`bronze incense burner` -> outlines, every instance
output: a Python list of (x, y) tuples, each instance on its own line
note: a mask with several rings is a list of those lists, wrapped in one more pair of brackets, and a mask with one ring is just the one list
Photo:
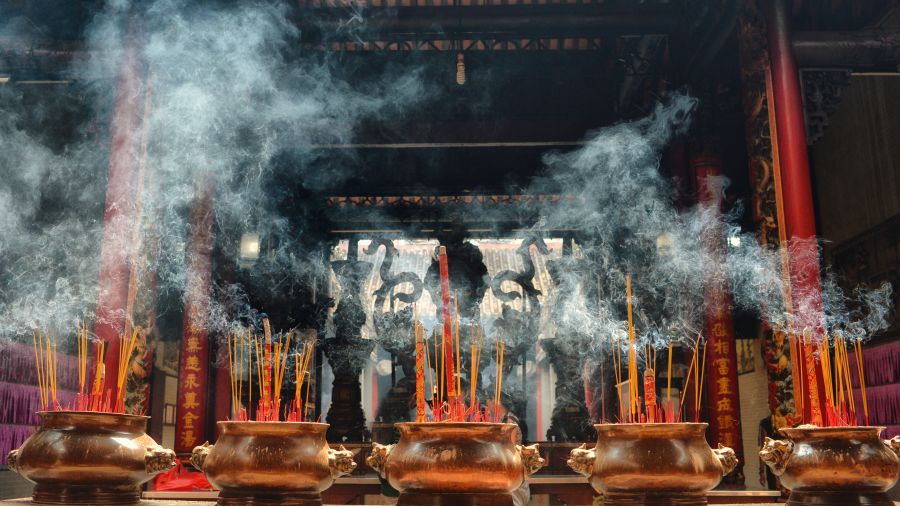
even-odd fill
[(829, 427), (801, 426), (797, 428), (786, 428), (779, 430), (788, 439), (778, 440), (767, 438), (759, 456), (781, 480), (782, 485), (791, 490), (788, 506), (852, 506), (856, 505), (877, 506), (893, 506), (893, 502), (886, 493), (897, 481), (900, 474), (900, 435), (886, 442), (879, 439), (884, 427)]
[(604, 506), (664, 506), (675, 505), (698, 506), (707, 504), (706, 493), (717, 485), (723, 476), (734, 470), (738, 463), (733, 450), (725, 446), (713, 451), (705, 439), (706, 423), (645, 423), (641, 424), (595, 424), (598, 440), (594, 449), (585, 444), (573, 450), (567, 463), (575, 471), (587, 477), (593, 488), (604, 495)]
[(398, 444), (385, 446), (373, 442), (373, 452), (366, 462), (401, 493), (398, 505), (512, 506), (512, 492), (519, 488), (528, 477), (544, 465), (544, 460), (539, 456), (537, 445), (523, 446), (516, 444), (517, 425), (504, 423), (444, 422), (409, 423), (395, 424), (401, 435)]
[(191, 463), (206, 474), (208, 481), (220, 490), (217, 505), (222, 506), (245, 506), (268, 505), (291, 506), (318, 506), (322, 504), (320, 493), (331, 486), (335, 478), (352, 472), (356, 467), (352, 453), (342, 447), (338, 450), (329, 448), (325, 436), (329, 425), (324, 423), (304, 422), (286, 422), (218, 421), (219, 437), (214, 445), (206, 444), (193, 448)]
[(35, 484), (33, 495), (34, 502), (45, 504), (124, 505), (140, 503), (141, 485), (157, 474), (176, 467), (175, 453), (158, 445), (145, 431), (149, 417), (112, 413), (65, 411), (39, 412), (42, 420), (38, 431), (26, 440), (20, 448), (10, 452), (7, 460), (9, 468)]

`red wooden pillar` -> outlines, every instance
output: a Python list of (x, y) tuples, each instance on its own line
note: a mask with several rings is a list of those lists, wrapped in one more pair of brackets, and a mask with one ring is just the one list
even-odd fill
[[(207, 386), (208, 388), (209, 350), (208, 322), (211, 282), (211, 256), (213, 244), (213, 188), (211, 179), (204, 179), (195, 184), (195, 196), (190, 210), (188, 236), (186, 246), (186, 282), (184, 298), (184, 320), (178, 385), (175, 450), (181, 452), (190, 451), (205, 441)], [(229, 402), (224, 397), (220, 402)]]
[(111, 142), (106, 199), (104, 211), (104, 225), (101, 247), (98, 286), (99, 290), (94, 329), (95, 335), (106, 343), (104, 391), (116, 392), (117, 380), (116, 374), (119, 358), (119, 337), (125, 329), (128, 307), (128, 293), (131, 274), (135, 232), (140, 225), (139, 192), (142, 167), (140, 160), (141, 129), (147, 127), (142, 120), (142, 105), (145, 101), (141, 69), (136, 42), (132, 39), (125, 44), (116, 90), (114, 110), (110, 126)]
[[(744, 462), (742, 443), (740, 404), (738, 388), (736, 346), (731, 309), (731, 297), (724, 277), (715, 272), (706, 281), (705, 291), (706, 313), (705, 317), (706, 355), (706, 372), (705, 385), (709, 416), (709, 428), (707, 436), (713, 444), (720, 444), (732, 448), (736, 453), (740, 462)], [(724, 194), (724, 182), (721, 159), (717, 154), (705, 153), (691, 157), (690, 165), (695, 179), (699, 202), (716, 215), (703, 233), (704, 247), (712, 258), (723, 258), (726, 245), (725, 230), (721, 218), (722, 198)], [(728, 484), (743, 484), (743, 472), (740, 466)]]
[[(771, 65), (773, 89), (773, 104), (775, 110), (778, 154), (780, 161), (782, 197), (786, 230), (789, 243), (790, 312), (798, 319), (793, 331), (801, 336), (804, 329), (811, 329), (813, 340), (821, 335), (823, 322), (820, 273), (813, 198), (805, 130), (802, 97), (798, 71), (792, 49), (790, 27), (790, 10), (787, 0), (764, 0), (768, 32), (768, 45)], [(817, 361), (810, 342), (803, 342), (800, 348), (805, 390), (808, 402), (804, 402), (804, 419), (809, 423), (822, 424), (822, 407), (824, 403), (824, 389)]]

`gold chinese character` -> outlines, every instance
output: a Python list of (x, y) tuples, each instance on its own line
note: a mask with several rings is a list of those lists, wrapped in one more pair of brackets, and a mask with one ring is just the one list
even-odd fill
[(728, 412), (733, 411), (733, 407), (732, 402), (730, 397), (721, 397), (717, 402), (717, 408), (719, 412)]
[(200, 386), (197, 380), (197, 375), (194, 373), (188, 373), (185, 378), (184, 386), (188, 388), (199, 388)]
[(720, 433), (719, 438), (721, 444), (728, 447), (734, 447), (735, 440), (733, 432), (728, 432)]
[(730, 377), (721, 377), (717, 379), (718, 392), (720, 395), (729, 394), (733, 394), (731, 387)]
[(186, 350), (191, 353), (195, 353), (201, 351), (200, 339), (196, 337), (192, 336), (187, 339), (187, 343)]
[(717, 339), (714, 343), (714, 349), (717, 354), (722, 355), (726, 355), (730, 353), (730, 344), (727, 340), (723, 339)]
[(725, 328), (723, 323), (719, 322), (718, 322), (714, 324), (713, 329), (713, 335), (717, 337), (722, 337), (726, 336), (726, 333)]
[(718, 426), (720, 430), (725, 430), (730, 429), (734, 427), (734, 418), (730, 415), (725, 414), (717, 416)]
[(182, 441), (182, 446), (188, 447), (196, 445), (196, 440), (195, 434), (193, 429), (185, 429), (182, 434), (181, 443)]
[(199, 357), (195, 356), (196, 355), (191, 355), (186, 358), (186, 362), (185, 369), (192, 371), (200, 371)]
[(182, 405), (183, 409), (193, 409), (199, 407), (196, 397), (196, 392), (186, 392), (184, 396), (184, 401)]
[(730, 367), (729, 360), (725, 358), (721, 358), (716, 360), (716, 365), (719, 376), (726, 376), (730, 374)]
[(182, 416), (182, 420), (186, 428), (187, 427), (194, 427), (194, 423), (199, 416), (190, 411), (188, 411)]

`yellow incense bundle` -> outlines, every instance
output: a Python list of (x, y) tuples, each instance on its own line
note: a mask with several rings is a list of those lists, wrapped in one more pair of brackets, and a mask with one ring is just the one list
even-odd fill
[(637, 345), (633, 319), (632, 290), (630, 275), (626, 275), (626, 293), (627, 315), (629, 339), (628, 354), (629, 380), (629, 390), (632, 422), (637, 417), (640, 410), (640, 404), (638, 388), (638, 378), (636, 349)]

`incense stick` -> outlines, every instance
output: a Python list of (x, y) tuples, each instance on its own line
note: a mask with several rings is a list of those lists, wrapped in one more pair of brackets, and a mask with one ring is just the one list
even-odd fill
[(700, 405), (702, 401), (703, 389), (702, 387), (705, 379), (706, 359), (706, 352), (708, 348), (707, 343), (702, 343), (703, 353), (700, 368), (700, 374), (698, 378), (695, 374), (695, 383), (699, 378), (699, 381), (696, 385), (695, 391), (697, 392), (695, 402), (695, 422), (700, 422)]
[(416, 422), (425, 422), (426, 405), (425, 402), (425, 383), (424, 372), (425, 360), (424, 356), (425, 352), (425, 344), (421, 334), (420, 322), (413, 320), (413, 335), (415, 350), (415, 374), (416, 388), (415, 392), (416, 398)]
[(637, 382), (636, 335), (633, 320), (632, 290), (631, 279), (630, 275), (626, 275), (626, 293), (627, 315), (629, 339), (628, 354), (629, 380), (629, 391), (631, 411), (629, 419), (633, 422), (640, 411), (640, 404), (637, 387)]
[(459, 323), (458, 292), (454, 298), (454, 308), (455, 318), (454, 316), (455, 326), (454, 332), (455, 336), (456, 368), (456, 392), (461, 396), (461, 365), (460, 344)]
[(438, 251), (439, 272), (443, 326), (442, 341), (442, 372), (446, 371), (446, 376), (443, 380), (443, 384), (447, 391), (447, 398), (453, 403), (457, 397), (456, 388), (456, 384), (454, 378), (454, 352), (452, 340), (451, 329), (450, 290), (449, 274), (447, 250), (445, 246), (439, 246)]
[[(667, 418), (672, 418), (673, 414), (671, 404), (671, 385), (672, 375), (673, 353), (673, 345), (671, 341), (668, 344), (667, 376), (666, 406), (666, 410)], [(674, 419), (669, 419), (668, 422), (674, 422)]]

